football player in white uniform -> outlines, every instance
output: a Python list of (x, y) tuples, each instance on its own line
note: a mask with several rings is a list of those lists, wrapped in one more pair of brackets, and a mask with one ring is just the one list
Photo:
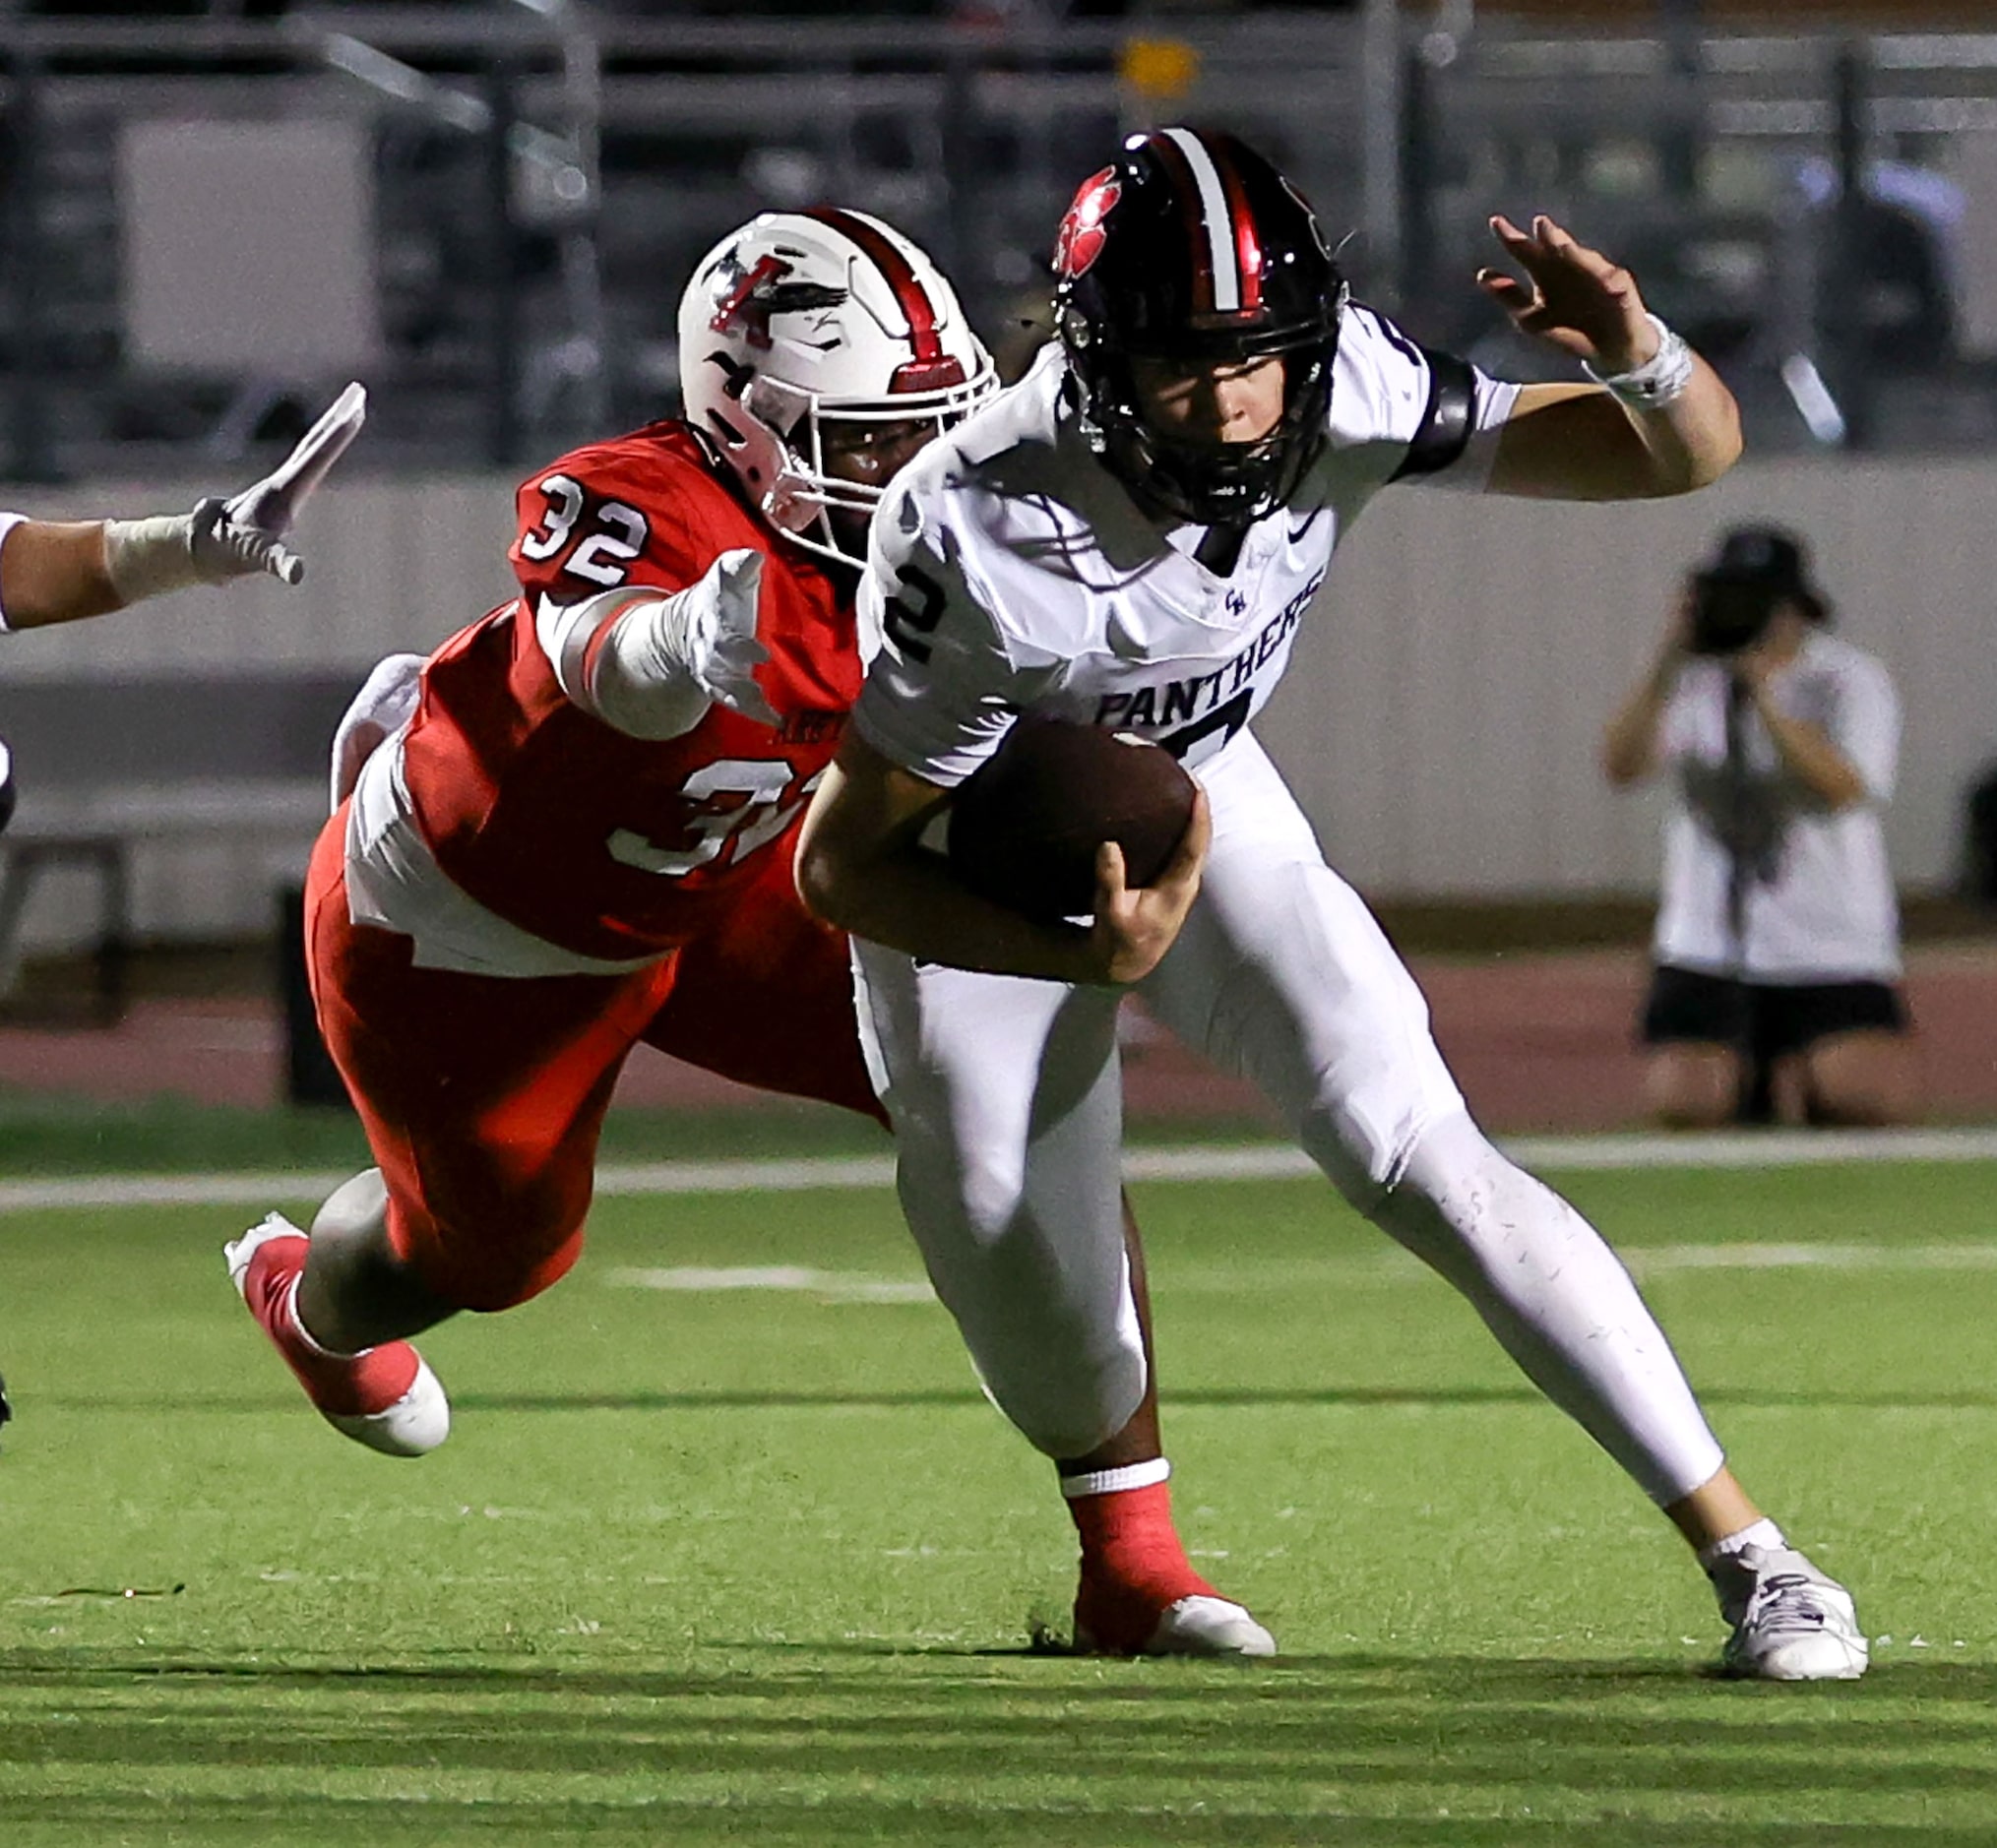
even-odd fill
[[(1019, 387), (926, 452), (900, 478), (877, 515), (862, 612), (880, 647), (836, 765), (816, 796), (797, 863), (807, 901), (853, 934), (871, 1067), (896, 1130), (902, 1200), (930, 1272), (997, 1403), (1050, 1456), (1083, 1455), (1128, 1418), (1147, 1383), (1117, 1211), (1121, 1099), (1114, 1016), (1126, 985), (1194, 1049), (1258, 1082), (1342, 1195), (1465, 1294), (1527, 1374), (1620, 1462), (1697, 1549), (1728, 1623), (1727, 1668), (1767, 1679), (1852, 1678), (1867, 1661), (1849, 1595), (1791, 1547), (1733, 1478), (1665, 1338), (1605, 1242), (1568, 1203), (1504, 1158), (1476, 1129), (1431, 1038), (1424, 1000), (1360, 899), (1325, 863), (1308, 824), (1252, 732), (1346, 524), (1391, 481), (1443, 477), (1491, 492), (1590, 500), (1675, 494), (1713, 481), (1739, 454), (1737, 409), (1718, 377), (1646, 308), (1631, 277), (1546, 218), (1492, 228), (1524, 278), (1486, 270), (1478, 281), (1523, 329), (1583, 362), (1595, 383), (1512, 387), (1419, 344), (1346, 292), (1311, 211), (1266, 160), (1227, 136), (1167, 128), (1136, 136), (1077, 194), (1056, 248), (1058, 340)], [(1154, 888), (1128, 892), (1116, 848), (1102, 849), (1092, 924), (1037, 925), (973, 896), (921, 842), (951, 795), (1028, 708), (1138, 732), (1180, 754), (1207, 792), (1177, 862)], [(1158, 1481), (1155, 1458), (1073, 1487), (1083, 1494)]]

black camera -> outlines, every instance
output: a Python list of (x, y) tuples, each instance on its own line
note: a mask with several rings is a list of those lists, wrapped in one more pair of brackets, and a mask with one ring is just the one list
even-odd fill
[(1777, 527), (1754, 525), (1734, 528), (1725, 533), (1713, 560), (1693, 576), (1688, 647), (1693, 653), (1711, 656), (1730, 655), (1752, 646), (1763, 635), (1780, 603), (1795, 603), (1811, 620), (1822, 621), (1828, 610), (1810, 585), (1802, 542), (1794, 535)]
[(1767, 629), (1780, 596), (1763, 585), (1703, 575), (1694, 583), (1688, 647), (1693, 654), (1712, 656), (1731, 655), (1752, 646)]

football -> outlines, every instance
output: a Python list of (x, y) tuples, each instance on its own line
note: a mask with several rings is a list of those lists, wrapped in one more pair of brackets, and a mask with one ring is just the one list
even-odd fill
[(1123, 850), (1129, 887), (1155, 884), (1185, 833), (1197, 796), (1194, 780), (1172, 755), (1146, 740), (1076, 721), (1028, 714), (1017, 720), (994, 756), (958, 788), (951, 807), (947, 854), (956, 877), (982, 896), (1039, 920), (1089, 915), (1094, 907), (1096, 851), (1101, 842), (1115, 840)]

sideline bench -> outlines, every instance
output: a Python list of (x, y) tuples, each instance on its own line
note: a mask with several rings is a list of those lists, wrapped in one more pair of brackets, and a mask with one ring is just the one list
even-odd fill
[(268, 844), (273, 855), (292, 849), (299, 869), (328, 809), (323, 778), (161, 783), (145, 788), (24, 797), (14, 823), (0, 841), (0, 1000), (12, 993), (21, 972), (23, 927), (29, 904), (44, 873), (59, 867), (81, 868), (96, 882), (96, 921), (93, 951), (96, 1012), (108, 1023), (122, 1016), (127, 1000), (127, 964), (135, 934), (131, 900), (133, 856), (142, 847), (175, 841), (248, 840)]
[(289, 880), (263, 879), (259, 899), (297, 877), (327, 812), (326, 760), (332, 733), (362, 674), (324, 672), (294, 676), (31, 681), (0, 686), (0, 732), (12, 746), (20, 806), (0, 842), (0, 999), (17, 984), (31, 901), (50, 871), (79, 868), (95, 882), (94, 1017), (109, 1023), (121, 1016), (127, 998), (127, 962), (135, 937), (134, 859), (142, 850), (161, 844), (230, 841), (265, 846), (265, 865), (282, 859), (294, 869)]

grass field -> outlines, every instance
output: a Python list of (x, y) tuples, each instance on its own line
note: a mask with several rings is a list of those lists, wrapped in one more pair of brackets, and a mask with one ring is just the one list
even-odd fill
[[(1081, 1661), (1027, 1652), (1030, 1624), (1066, 1615), (1073, 1544), (1047, 1469), (983, 1403), (882, 1190), (605, 1200), (583, 1266), (549, 1297), (506, 1318), (451, 1324), (424, 1344), (459, 1407), (452, 1443), (415, 1464), (360, 1452), (313, 1418), (226, 1287), (218, 1245), (255, 1211), (119, 1206), (0, 1217), (0, 1358), (21, 1412), (0, 1457), (0, 1841), (13, 1848), (147, 1843), (1987, 1843), (1997, 1839), (1997, 1173), (1988, 1165), (1871, 1164), (1775, 1171), (1578, 1173), (1566, 1184), (1635, 1262), (1750, 1485), (1859, 1596), (1877, 1665), (1863, 1684), (1798, 1689), (1730, 1686), (1707, 1673), (1721, 1638), (1708, 1593), (1673, 1536), (1591, 1446), (1529, 1392), (1454, 1297), (1304, 1182), (1144, 1186), (1180, 1524), (1212, 1576), (1268, 1621), (1285, 1653), (1262, 1667)], [(699, 1270), (788, 1270), (754, 1289)]]

